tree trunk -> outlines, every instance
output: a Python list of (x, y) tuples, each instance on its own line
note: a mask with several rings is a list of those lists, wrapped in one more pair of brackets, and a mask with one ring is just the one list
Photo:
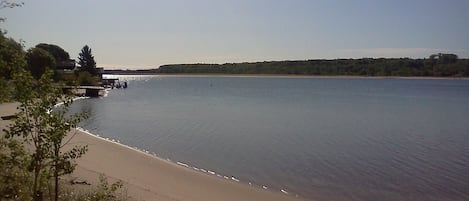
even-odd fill
[(59, 178), (58, 173), (58, 163), (56, 159), (54, 166), (55, 164), (54, 171), (55, 187), (54, 200), (57, 201), (58, 201), (59, 183), (58, 185)]
[(38, 181), (40, 173), (40, 169), (38, 164), (36, 164), (36, 166), (34, 170), (34, 175), (33, 192), (33, 200), (36, 201), (42, 201), (42, 193), (39, 189), (38, 191)]
[(59, 160), (60, 148), (60, 142), (58, 146), (57, 143), (56, 143), (54, 147), (55, 150), (54, 151), (54, 171), (55, 189), (54, 198), (55, 201), (58, 201), (59, 189), (59, 182), (58, 184), (59, 178), (59, 163), (58, 165)]

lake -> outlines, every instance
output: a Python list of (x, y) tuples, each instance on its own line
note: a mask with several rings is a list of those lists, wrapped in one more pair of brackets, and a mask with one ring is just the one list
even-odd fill
[(107, 97), (81, 100), (74, 103), (71, 111), (90, 111), (90, 117), (80, 125), (94, 134), (118, 140), (124, 144), (146, 150), (164, 159), (187, 164), (209, 174), (213, 173), (251, 185), (276, 191), (284, 190), (291, 194), (310, 199), (347, 201), (360, 200), (469, 200), (469, 80), (379, 79), (351, 78), (233, 77), (210, 76), (117, 76), (129, 83), (129, 89), (112, 89)]

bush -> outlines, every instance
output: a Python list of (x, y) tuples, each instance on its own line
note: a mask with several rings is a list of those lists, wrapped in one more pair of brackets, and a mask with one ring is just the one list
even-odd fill
[(124, 201), (128, 200), (126, 189), (123, 188), (123, 182), (119, 180), (111, 184), (109, 183), (107, 179), (104, 175), (100, 175), (99, 179), (99, 183), (97, 187), (93, 188), (89, 191), (81, 192), (77, 192), (69, 189), (64, 192), (60, 195), (60, 200), (81, 201)]
[(85, 71), (86, 72), (79, 72), (78, 77), (78, 81), (79, 85), (84, 86), (96, 86), (98, 85), (98, 81), (97, 77), (92, 76), (90, 73)]
[(0, 140), (0, 200), (31, 200), (30, 188), (29, 188), (32, 181), (32, 178), (26, 168), (29, 160), (28, 156), (21, 142), (14, 139), (6, 139), (2, 136)]

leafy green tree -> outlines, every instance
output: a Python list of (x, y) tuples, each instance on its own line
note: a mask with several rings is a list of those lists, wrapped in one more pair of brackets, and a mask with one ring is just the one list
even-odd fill
[(30, 48), (26, 54), (27, 65), (28, 69), (31, 73), (36, 79), (40, 79), (47, 69), (54, 69), (55, 65), (55, 60), (53, 56), (48, 52), (47, 51), (40, 48)]
[(25, 53), (23, 49), (23, 45), (15, 41), (14, 39), (6, 37), (4, 32), (0, 32), (0, 77), (7, 79), (11, 79), (11, 73), (14, 71), (24, 67), (26, 63), (25, 58), (24, 60)]
[(57, 45), (51, 44), (41, 43), (37, 45), (36, 44), (35, 48), (39, 48), (44, 50), (51, 54), (55, 61), (55, 65), (49, 68), (54, 69), (54, 80), (57, 81), (64, 81), (64, 76), (63, 78), (64, 73), (58, 69), (66, 69), (70, 70), (74, 69), (75, 65), (75, 61), (70, 59), (70, 57), (69, 53), (59, 46)]
[[(10, 83), (11, 74), (16, 68), (20, 68), (24, 67), (25, 63), (24, 56), (23, 45), (10, 38), (5, 37), (6, 31), (0, 28), (0, 93), (0, 103), (8, 101), (11, 101), (11, 94), (13, 89), (10, 87)], [(9, 8), (20, 7), (25, 3), (19, 3), (13, 2), (6, 0), (0, 0), (0, 9)], [(0, 23), (5, 21), (7, 19), (4, 17), (0, 17)]]
[(23, 49), (23, 45), (17, 42), (11, 38), (6, 37), (4, 32), (0, 31), (0, 92), (1, 90), (0, 97), (0, 103), (3, 102), (10, 101), (12, 98), (13, 87), (12, 89), (11, 84), (12, 73), (22, 68), (26, 65), (25, 57), (25, 53)]
[(26, 151), (23, 144), (20, 140), (14, 139), (6, 139), (5, 136), (1, 136), (0, 139), (0, 200), (31, 200), (31, 195), (29, 192), (29, 187), (31, 183), (31, 176), (26, 168), (30, 160), (29, 156)]
[(57, 62), (61, 61), (65, 61), (70, 59), (69, 53), (64, 50), (64, 49), (56, 45), (52, 44), (41, 43), (37, 45), (34, 47), (39, 48), (45, 50), (51, 54)]
[(78, 64), (79, 64), (82, 71), (84, 71), (89, 72), (92, 76), (97, 75), (96, 63), (92, 54), (92, 52), (91, 48), (87, 45), (85, 45), (79, 54), (78, 60), (79, 58)]
[[(24, 142), (32, 145), (32, 151), (29, 155), (30, 161), (27, 167), (32, 175), (31, 197), (35, 200), (41, 200), (51, 178), (54, 178), (54, 184), (55, 200), (58, 200), (59, 185), (58, 180), (61, 175), (68, 174), (72, 172), (75, 166), (73, 160), (80, 157), (87, 151), (87, 146), (75, 146), (70, 149), (64, 150), (63, 146), (68, 142), (64, 142), (64, 138), (71, 129), (77, 126), (78, 122), (84, 117), (80, 114), (65, 117), (68, 106), (72, 103), (73, 99), (69, 96), (64, 96), (59, 88), (55, 86), (52, 80), (52, 72), (48, 69), (37, 82), (35, 81), (29, 73), (25, 71), (21, 71), (15, 74), (16, 97), (20, 105), (17, 116), (12, 125), (5, 130), (5, 135), (9, 140), (15, 137), (20, 137)], [(65, 104), (63, 107), (55, 109), (55, 105), (61, 101)]]

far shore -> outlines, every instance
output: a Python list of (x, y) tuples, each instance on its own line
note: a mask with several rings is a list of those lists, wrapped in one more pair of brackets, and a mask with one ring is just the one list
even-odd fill
[(134, 73), (136, 74), (128, 73), (121, 74), (105, 74), (103, 75), (118, 76), (122, 75), (127, 76), (153, 76), (176, 77), (257, 77), (264, 78), (262, 77), (270, 78), (268, 77), (275, 78), (316, 78), (335, 79), (335, 78), (339, 79), (343, 78), (344, 79), (408, 79), (431, 80), (469, 80), (469, 77), (444, 77), (422, 76), (365, 76), (343, 75), (324, 75), (326, 76), (318, 75), (305, 75), (283, 74), (218, 74), (214, 73), (188, 74), (181, 73), (181, 74), (176, 73), (172, 74), (171, 73), (161, 74), (149, 74), (141, 73), (143, 74)]
[[(183, 164), (168, 161), (160, 158), (145, 151), (141, 151), (108, 139), (102, 138), (80, 130), (71, 131), (69, 137), (73, 137), (68, 145), (88, 145), (88, 152), (81, 158), (77, 160), (78, 164), (74, 173), (63, 178), (67, 181), (77, 180), (96, 185), (100, 174), (103, 174), (112, 181), (119, 180), (123, 181), (128, 194), (131, 200), (191, 201), (195, 200), (214, 201), (224, 200), (225, 201), (237, 201), (241, 200), (246, 201), (298, 201), (303, 200), (298, 197), (285, 191), (276, 191), (266, 190), (259, 187), (249, 185), (238, 181), (234, 178), (226, 178), (193, 170)], [(14, 115), (17, 111), (18, 103), (5, 103), (0, 105), (0, 116)], [(10, 121), (6, 120), (0, 120), (0, 129), (6, 128)]]

